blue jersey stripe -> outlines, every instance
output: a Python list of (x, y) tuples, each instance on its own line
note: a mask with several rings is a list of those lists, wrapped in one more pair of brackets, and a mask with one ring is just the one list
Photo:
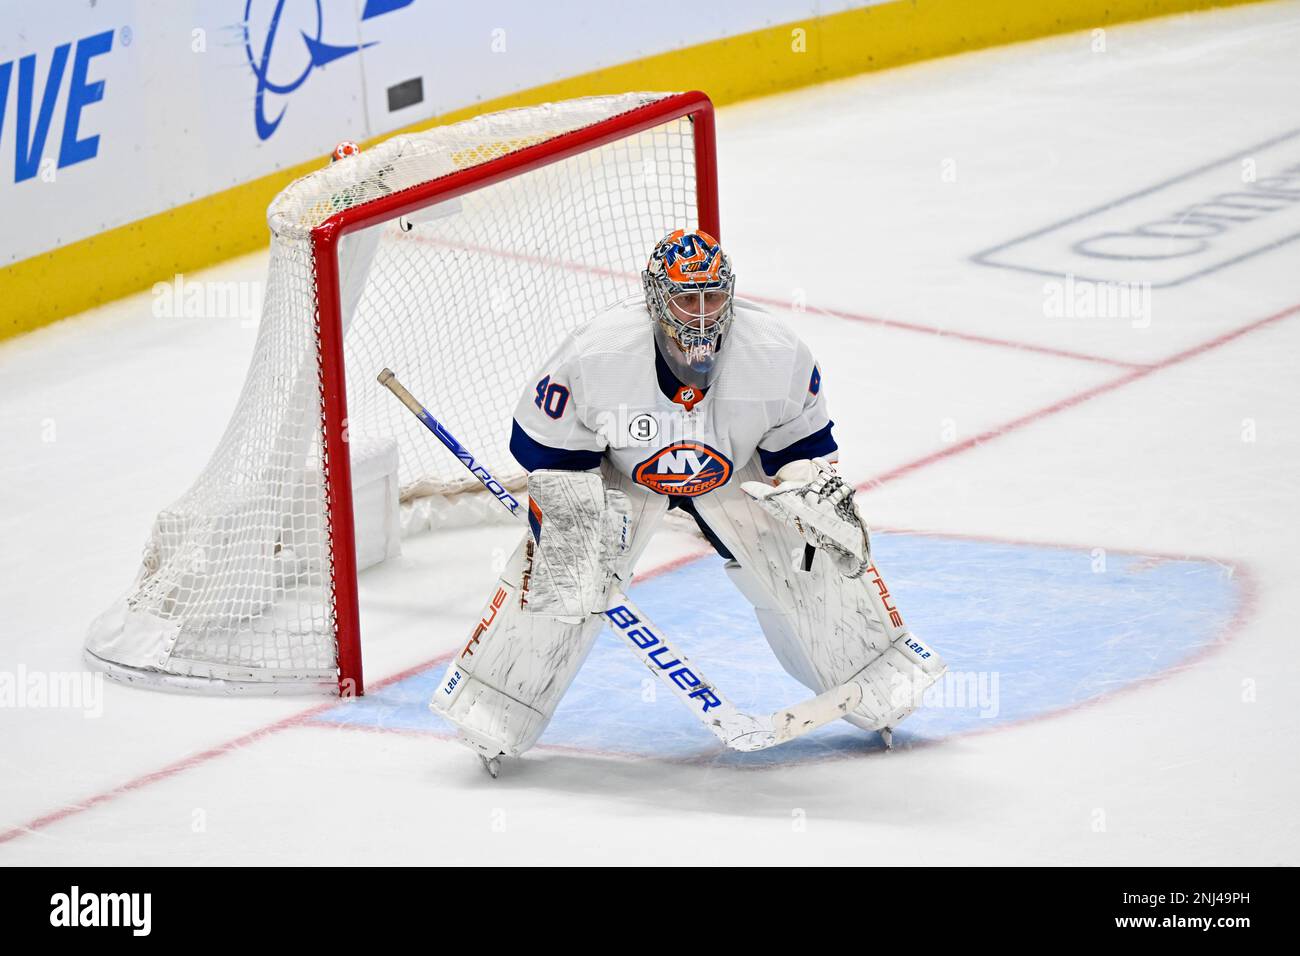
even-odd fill
[(515, 459), (528, 471), (543, 469), (568, 470), (588, 470), (599, 466), (604, 455), (600, 452), (585, 450), (559, 449), (542, 444), (531, 437), (517, 422), (513, 422), (510, 450)]
[(782, 449), (774, 451), (757, 448), (763, 470), (767, 475), (775, 475), (779, 469), (790, 462), (818, 457), (824, 458), (837, 451), (838, 446), (832, 434), (833, 420), (818, 431), (801, 439)]

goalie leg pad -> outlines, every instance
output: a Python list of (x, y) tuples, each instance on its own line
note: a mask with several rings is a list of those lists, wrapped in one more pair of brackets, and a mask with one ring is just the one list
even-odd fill
[(791, 609), (782, 607), (770, 590), (764, 588), (760, 580), (735, 561), (728, 561), (723, 567), (732, 583), (751, 604), (769, 645), (784, 670), (806, 687), (818, 692), (826, 689), (810, 653), (810, 648), (799, 636), (799, 627), (792, 618)]
[(464, 741), (490, 758), (502, 753), (515, 757), (533, 746), (549, 722), (555, 708), (589, 652), (602, 620), (595, 615), (580, 615), (569, 618), (526, 610), (521, 604), (531, 531), (515, 550), (463, 649), (453, 658), (429, 707), (455, 725)]
[[(606, 471), (606, 477), (615, 487), (605, 492), (599, 475), (569, 472), (579, 483), (564, 485), (564, 479), (529, 487), (540, 491), (543, 549), (531, 526), (515, 550), (462, 651), (452, 661), (429, 706), (456, 726), (463, 742), (490, 759), (500, 754), (518, 756), (535, 745), (586, 658), (603, 623), (604, 599), (610, 576), (626, 581), (667, 506), (667, 501)], [(589, 562), (577, 569), (561, 564), (561, 555), (571, 549), (557, 530), (560, 526), (591, 530), (598, 524), (605, 528), (599, 535), (601, 562)], [(613, 500), (615, 518), (596, 517), (595, 502)], [(555, 523), (557, 500), (562, 513), (578, 516)], [(538, 553), (545, 563), (543, 576), (538, 576)], [(565, 511), (571, 501), (581, 503)], [(593, 612), (584, 609), (599, 603)]]
[[(784, 669), (807, 687), (819, 693), (851, 680), (863, 682), (864, 701), (848, 719), (867, 730), (894, 726), (916, 708), (925, 689), (943, 673), (944, 665), (937, 652), (913, 638), (873, 562), (860, 577), (847, 578), (819, 552), (808, 571), (793, 566), (791, 556), (802, 552), (804, 540), (800, 533), (768, 512), (760, 503), (730, 484), (696, 500), (697, 511), (737, 560), (726, 568), (731, 579), (752, 604), (767, 641)], [(758, 466), (750, 465), (740, 480), (759, 480)]]
[(847, 720), (864, 729), (876, 731), (895, 727), (920, 706), (924, 693), (946, 670), (946, 665), (939, 655), (908, 632), (903, 632), (884, 653), (870, 663), (854, 679), (863, 686), (863, 700)]

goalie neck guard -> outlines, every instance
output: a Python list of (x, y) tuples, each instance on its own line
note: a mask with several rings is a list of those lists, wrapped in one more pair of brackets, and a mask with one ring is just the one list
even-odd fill
[(730, 261), (715, 238), (704, 232), (676, 230), (656, 244), (642, 277), (647, 307), (654, 322), (656, 341), (664, 358), (682, 382), (706, 388), (714, 378), (724, 338), (733, 318), (734, 276)]

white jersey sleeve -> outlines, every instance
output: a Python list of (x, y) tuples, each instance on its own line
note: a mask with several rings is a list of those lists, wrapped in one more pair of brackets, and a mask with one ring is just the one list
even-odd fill
[(839, 450), (832, 434), (833, 423), (830, 418), (819, 368), (807, 346), (799, 341), (794, 356), (785, 415), (780, 423), (766, 432), (758, 444), (758, 452), (764, 472), (772, 476), (788, 462), (818, 457), (835, 462)]
[(510, 449), (517, 461), (530, 472), (538, 469), (587, 470), (598, 467), (607, 444), (604, 438), (585, 423), (580, 354), (571, 336), (566, 338), (526, 387), (515, 409)]

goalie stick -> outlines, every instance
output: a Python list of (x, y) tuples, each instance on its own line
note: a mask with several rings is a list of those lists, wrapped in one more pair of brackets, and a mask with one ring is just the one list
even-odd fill
[[(603, 614), (612, 630), (626, 639), (625, 644), (729, 749), (746, 752), (761, 750), (792, 740), (851, 712), (862, 700), (862, 687), (851, 680), (801, 702), (766, 715), (752, 715), (738, 709), (686, 657), (671, 646), (661, 630), (624, 593), (615, 588), (610, 606)], [(435, 435), (512, 515), (524, 520), (526, 510), (456, 438), (401, 383), (390, 369), (384, 368), (377, 378)]]

